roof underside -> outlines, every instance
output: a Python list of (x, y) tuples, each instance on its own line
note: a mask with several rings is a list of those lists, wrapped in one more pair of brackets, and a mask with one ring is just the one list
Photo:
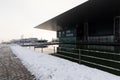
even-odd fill
[(91, 0), (87, 2), (72, 9), (58, 16), (56, 16), (56, 17), (37, 26), (36, 28), (44, 29), (49, 30), (51, 30), (55, 31), (60, 29), (61, 28), (60, 26), (64, 27), (68, 26), (72, 26), (78, 24), (85, 23), (83, 22), (88, 22), (92, 23), (93, 21), (95, 24), (96, 20), (97, 22), (101, 21), (105, 22), (110, 20), (114, 18), (116, 16), (120, 16), (120, 0)]

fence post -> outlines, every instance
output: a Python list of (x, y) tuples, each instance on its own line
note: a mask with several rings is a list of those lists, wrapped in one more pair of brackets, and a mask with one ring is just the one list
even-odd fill
[(55, 53), (55, 45), (54, 47), (54, 55)]
[(59, 47), (58, 52), (61, 51), (61, 47)]
[(35, 50), (35, 45), (34, 47), (34, 52)]
[(41, 53), (43, 53), (43, 48), (41, 48)]
[(81, 52), (79, 48), (79, 65), (81, 62)]

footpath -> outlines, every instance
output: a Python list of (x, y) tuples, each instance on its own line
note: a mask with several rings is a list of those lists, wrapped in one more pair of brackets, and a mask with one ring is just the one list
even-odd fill
[(35, 80), (34, 76), (30, 74), (30, 73), (24, 66), (18, 58), (14, 55), (9, 46), (0, 44), (0, 80)]

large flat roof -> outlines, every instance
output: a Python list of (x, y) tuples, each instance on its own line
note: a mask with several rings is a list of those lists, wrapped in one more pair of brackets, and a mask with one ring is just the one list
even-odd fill
[(97, 22), (101, 21), (106, 22), (113, 19), (116, 16), (120, 16), (120, 0), (90, 0), (87, 2), (83, 3), (83, 4), (76, 7), (68, 11), (53, 18), (35, 27), (36, 28), (48, 30), (56, 31), (60, 29), (62, 25), (64, 27), (72, 26), (78, 24), (85, 23), (83, 22), (88, 22), (92, 23), (93, 21), (95, 24), (96, 20)]

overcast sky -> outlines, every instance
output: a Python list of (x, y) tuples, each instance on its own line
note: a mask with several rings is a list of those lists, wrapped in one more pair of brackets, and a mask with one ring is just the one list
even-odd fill
[(38, 29), (35, 29), (34, 27), (41, 23), (54, 17), (74, 7), (86, 1), (87, 0), (0, 0), (0, 43), (3, 39), (3, 41), (7, 41), (13, 39), (20, 39), (23, 34), (24, 36), (24, 38), (32, 37), (36, 37), (40, 39), (49, 39), (54, 38), (56, 37), (56, 33), (51, 31), (42, 30)]

